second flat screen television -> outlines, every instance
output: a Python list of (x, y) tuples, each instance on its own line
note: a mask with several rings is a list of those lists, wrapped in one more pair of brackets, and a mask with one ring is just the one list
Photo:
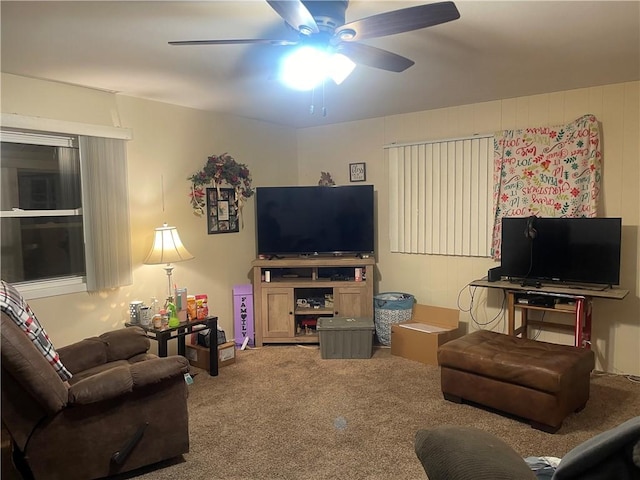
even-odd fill
[[(502, 256), (501, 261), (502, 275), (514, 279), (526, 279), (583, 284), (619, 285), (620, 276), (621, 234), (621, 218), (549, 218), (531, 217), (519, 218), (511, 217), (502, 219)], [(533, 229), (534, 235), (529, 234)]]
[(288, 256), (299, 255), (372, 254), (374, 250), (374, 191), (372, 185), (348, 185), (334, 187), (314, 186), (260, 187), (256, 188), (257, 232), (257, 253), (261, 255)]

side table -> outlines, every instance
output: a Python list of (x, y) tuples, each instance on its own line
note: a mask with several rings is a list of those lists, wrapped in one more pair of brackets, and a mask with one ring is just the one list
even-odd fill
[(170, 339), (177, 339), (178, 343), (178, 355), (186, 356), (186, 346), (185, 337), (200, 330), (192, 327), (204, 325), (212, 332), (209, 350), (209, 372), (211, 376), (218, 376), (218, 358), (217, 329), (218, 317), (213, 316), (200, 320), (181, 322), (178, 326), (169, 328), (157, 329), (152, 326), (144, 326), (139, 324), (125, 323), (125, 327), (139, 327), (144, 330), (148, 338), (152, 339), (158, 342), (158, 356), (162, 357), (166, 357), (168, 351), (167, 344)]

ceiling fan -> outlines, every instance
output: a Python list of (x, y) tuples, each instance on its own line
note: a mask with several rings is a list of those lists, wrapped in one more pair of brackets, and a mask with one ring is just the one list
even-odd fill
[(170, 41), (170, 45), (270, 44), (276, 46), (298, 45), (305, 46), (320, 47), (345, 56), (355, 63), (394, 72), (401, 72), (412, 66), (415, 62), (403, 56), (358, 42), (363, 40), (396, 34), (429, 27), (458, 19), (460, 15), (454, 3), (447, 1), (416, 6), (378, 14), (347, 23), (345, 23), (345, 13), (348, 6), (348, 0), (318, 0), (312, 1), (290, 0), (267, 0), (268, 4), (283, 18), (287, 25), (298, 33), (298, 40), (274, 39), (235, 39)]

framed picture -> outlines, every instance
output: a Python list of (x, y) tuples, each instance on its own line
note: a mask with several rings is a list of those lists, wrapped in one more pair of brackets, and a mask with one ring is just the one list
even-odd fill
[(350, 175), (350, 182), (361, 182), (366, 181), (366, 165), (363, 161), (362, 163), (349, 163)]
[(206, 188), (207, 212), (207, 224), (208, 234), (229, 233), (239, 232), (239, 225), (237, 205), (235, 198), (235, 190), (230, 188)]

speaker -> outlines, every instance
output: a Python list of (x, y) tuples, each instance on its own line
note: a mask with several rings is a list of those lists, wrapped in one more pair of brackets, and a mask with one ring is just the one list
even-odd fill
[(487, 274), (488, 280), (489, 282), (493, 282), (501, 280), (502, 271), (502, 267), (495, 267), (488, 270), (488, 276)]

